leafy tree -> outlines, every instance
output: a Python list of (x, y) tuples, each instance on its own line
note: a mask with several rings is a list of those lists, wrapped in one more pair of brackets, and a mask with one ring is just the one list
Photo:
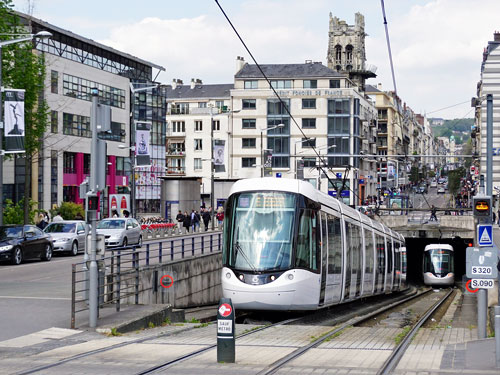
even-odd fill
[(436, 176), (436, 173), (432, 170), (431, 169), (428, 173), (429, 177), (432, 178)]
[[(26, 178), (24, 196), (29, 198), (31, 194), (31, 168), (34, 156), (40, 148), (43, 136), (48, 124), (49, 109), (41, 94), (44, 89), (45, 67), (44, 56), (33, 52), (33, 45), (30, 41), (25, 43), (15, 43), (2, 48), (2, 72), (3, 86), (12, 88), (25, 90), (25, 138)], [(11, 0), (0, 0), (0, 33), (12, 34), (27, 33), (25, 27), (20, 25), (18, 17), (11, 10), (13, 5)], [(29, 223), (31, 207), (28, 200), (24, 200), (24, 222)], [(12, 36), (0, 36), (4, 40), (12, 38)]]
[(459, 168), (448, 172), (448, 188), (451, 194), (454, 196), (459, 192), (460, 186), (461, 178), (466, 177), (466, 172), (465, 168), (461, 167)]
[(53, 217), (59, 212), (63, 219), (66, 220), (74, 220), (77, 214), (79, 213), (83, 218), (85, 215), (83, 205), (72, 202), (62, 202), (60, 206), (50, 210), (51, 216)]
[(4, 225), (13, 224), (34, 224), (34, 220), (37, 210), (33, 210), (37, 203), (30, 200), (28, 206), (30, 207), (29, 214), (29, 219), (27, 223), (24, 219), (24, 198), (16, 203), (9, 199), (6, 200), (6, 206), (4, 210)]
[(419, 172), (418, 167), (411, 167), (410, 174), (409, 178), (410, 182), (415, 183), (419, 181)]

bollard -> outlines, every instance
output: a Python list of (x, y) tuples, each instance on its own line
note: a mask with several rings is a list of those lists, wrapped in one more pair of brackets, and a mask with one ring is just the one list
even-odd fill
[(219, 304), (217, 316), (217, 362), (222, 363), (235, 363), (235, 315), (233, 306), (230, 298), (221, 298)]
[(496, 353), (496, 367), (500, 369), (500, 306), (495, 306), (494, 309), (494, 315), (495, 333)]

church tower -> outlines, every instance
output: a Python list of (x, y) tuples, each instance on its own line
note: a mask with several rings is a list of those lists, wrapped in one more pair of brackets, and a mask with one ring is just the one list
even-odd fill
[(364, 91), (365, 79), (376, 77), (375, 68), (366, 64), (365, 39), (366, 34), (364, 30), (365, 25), (364, 16), (360, 13), (355, 13), (355, 26), (348, 25), (346, 21), (341, 20), (337, 17), (332, 17), (332, 13), (330, 13), (329, 28), (329, 37), (327, 59), (328, 67), (338, 72), (349, 76), (360, 89)]

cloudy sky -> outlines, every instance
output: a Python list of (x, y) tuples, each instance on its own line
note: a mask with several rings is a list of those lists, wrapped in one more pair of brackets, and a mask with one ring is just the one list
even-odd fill
[[(32, 0), (14, 0), (15, 9), (25, 13), (31, 8), (34, 16), (60, 27), (167, 68), (158, 78), (164, 84), (177, 77), (187, 82), (192, 78), (200, 78), (205, 83), (233, 83), (236, 56), (243, 56), (248, 63), (251, 59), (224, 17), (215, 0), (108, 0), (104, 1)], [(470, 98), (476, 95), (476, 85), (479, 80), (483, 49), (493, 37), (493, 32), (500, 29), (500, 0), (384, 0), (394, 63), (398, 94), (415, 112), (428, 113), (429, 117), (453, 118), (472, 117)], [(393, 89), (380, 0), (218, 0), (220, 4), (236, 27), (258, 63), (301, 63), (307, 60), (326, 62), (329, 20), (329, 12), (353, 25), (355, 12), (361, 12), (365, 17), (367, 63), (377, 66), (377, 78), (370, 80), (371, 84), (382, 83), (384, 91)]]

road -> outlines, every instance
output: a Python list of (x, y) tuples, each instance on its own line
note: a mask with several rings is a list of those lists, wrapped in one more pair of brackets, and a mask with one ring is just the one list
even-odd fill
[[(36, 260), (26, 262), (18, 266), (0, 263), (0, 323), (0, 341), (28, 334), (52, 327), (70, 328), (71, 296), (71, 264), (83, 262), (83, 253), (75, 257), (55, 254), (50, 262), (43, 262)], [(204, 232), (175, 237), (179, 240), (185, 238), (187, 252), (190, 247), (192, 237), (199, 237)], [(194, 242), (199, 245), (199, 238)], [(204, 243), (206, 248), (209, 243)], [(144, 245), (152, 242), (148, 241)]]
[[(413, 208), (425, 208), (429, 211), (414, 211), (410, 213), (409, 220), (413, 222), (418, 222), (423, 223), (427, 222), (430, 218), (431, 212), (431, 206), (433, 205), (437, 208), (445, 208), (449, 206), (450, 195), (447, 189), (445, 194), (437, 194), (437, 188), (429, 187), (427, 194), (421, 194), (411, 193), (410, 198), (413, 203)], [(438, 212), (437, 214), (438, 220), (441, 215), (444, 215), (444, 212)]]

